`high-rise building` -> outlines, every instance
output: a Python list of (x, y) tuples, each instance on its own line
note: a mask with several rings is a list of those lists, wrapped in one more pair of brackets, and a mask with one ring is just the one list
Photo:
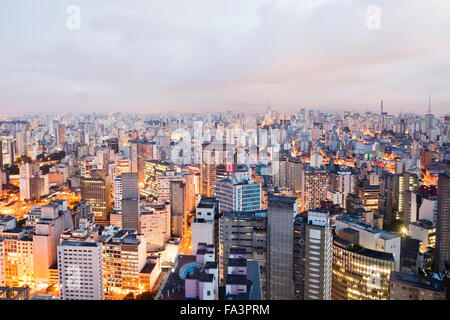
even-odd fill
[(187, 212), (185, 207), (186, 199), (186, 184), (182, 181), (175, 180), (170, 182), (170, 197), (171, 219), (171, 231), (172, 237), (180, 237), (184, 234), (187, 227)]
[(309, 211), (305, 228), (305, 272), (304, 295), (304, 300), (331, 300), (332, 260), (332, 235), (330, 218), (328, 213), (317, 212)]
[(301, 177), (303, 169), (303, 163), (299, 159), (291, 157), (287, 157), (279, 159), (279, 170), (274, 176), (273, 180), (273, 184), (279, 187), (293, 190), (296, 192), (300, 193), (302, 188), (301, 181)]
[(57, 145), (60, 150), (61, 150), (66, 140), (66, 128), (64, 124), (58, 124), (57, 131)]
[(104, 225), (108, 223), (108, 216), (111, 210), (111, 189), (109, 177), (105, 175), (105, 172), (96, 170), (92, 170), (92, 178), (81, 177), (81, 199), (87, 201), (92, 207), (92, 211), (94, 215), (94, 219), (96, 224)]
[(327, 169), (323, 168), (306, 167), (303, 172), (304, 176), (302, 186), (302, 192), (301, 211), (313, 210), (320, 207), (320, 201), (324, 201), (327, 200), (328, 190), (329, 192), (332, 180), (332, 174)]
[(74, 241), (64, 241), (57, 246), (58, 260), (59, 296), (61, 300), (104, 300), (104, 294), (103, 256), (101, 243), (85, 241), (80, 242)]
[(199, 242), (200, 243), (205, 243), (209, 245), (214, 245), (217, 247), (216, 243), (217, 233), (217, 228), (219, 212), (219, 203), (216, 198), (210, 197), (202, 197), (197, 206), (196, 210), (196, 214), (194, 218), (191, 223), (191, 252), (197, 252)]
[(136, 234), (134, 230), (119, 230), (110, 234), (103, 235), (101, 240), (103, 244), (105, 293), (108, 296), (122, 296), (130, 292), (136, 293), (140, 293), (140, 273), (146, 264), (146, 243), (144, 235)]
[(269, 196), (267, 227), (267, 239), (268, 243), (267, 250), (267, 296), (269, 300), (286, 300), (293, 299), (294, 295), (293, 268), (293, 246), (294, 224), (294, 218), (298, 212), (298, 202), (297, 198), (292, 197), (274, 196)]
[(146, 196), (151, 196), (157, 199), (158, 195), (158, 176), (162, 175), (166, 175), (167, 172), (174, 170), (174, 165), (169, 163), (157, 160), (153, 160), (147, 159), (149, 160), (145, 160), (144, 179), (144, 187), (141, 192)]
[(21, 287), (26, 285), (30, 287), (35, 287), (35, 278), (33, 246), (33, 241), (30, 229), (26, 228), (16, 227), (16, 222), (15, 218), (9, 219), (9, 217), (2, 216), (2, 220), (8, 219), (11, 222), (3, 224), (0, 228), (0, 245), (1, 249), (0, 258), (3, 262), (3, 268), (0, 273), (3, 273), (3, 281), (5, 286), (12, 287)]
[[(267, 210), (260, 210), (256, 211), (229, 211), (225, 212), (220, 216), (219, 223), (219, 278), (221, 283), (226, 282), (227, 270), (229, 264), (228, 260), (233, 250), (241, 250), (244, 257), (249, 260), (258, 261), (260, 269), (260, 280), (263, 297), (266, 297), (267, 291)], [(192, 234), (194, 237), (194, 230)]]
[(219, 202), (220, 206), (220, 212), (229, 211), (250, 211), (261, 210), (261, 183), (253, 181), (246, 172), (237, 172), (233, 174), (232, 178), (219, 180), (215, 181), (214, 193), (216, 198)]
[(140, 213), (140, 219), (141, 233), (145, 236), (146, 244), (146, 248), (147, 252), (163, 250), (167, 241), (171, 235), (171, 229), (170, 225), (171, 219), (170, 208), (170, 204), (167, 202), (164, 204), (149, 206), (141, 208)]
[(127, 229), (140, 230), (139, 225), (139, 194), (138, 173), (125, 173), (121, 175), (121, 186), (122, 196), (121, 200), (122, 222), (122, 228)]
[(33, 238), (34, 272), (36, 285), (48, 285), (51, 281), (51, 274), (50, 269), (57, 261), (57, 246), (59, 243), (61, 235), (65, 230), (73, 230), (73, 221), (70, 212), (67, 208), (67, 202), (65, 201), (61, 207), (56, 203), (49, 205), (42, 206), (41, 211), (41, 216), (35, 227)]
[(450, 174), (447, 172), (439, 174), (438, 180), (438, 190), (436, 230), (435, 271), (438, 272), (443, 272), (445, 261), (450, 262)]
[(138, 174), (139, 183), (143, 183), (145, 179), (145, 160), (153, 158), (153, 153), (154, 143), (147, 141), (139, 139), (140, 140), (134, 140), (130, 141), (131, 150), (130, 172)]
[(395, 263), (392, 253), (387, 253), (364, 248), (358, 245), (359, 239), (359, 232), (352, 229), (342, 229), (339, 235), (346, 238), (335, 237), (333, 244), (333, 255), (332, 300), (385, 300), (389, 298), (389, 287), (390, 275), (395, 267)]

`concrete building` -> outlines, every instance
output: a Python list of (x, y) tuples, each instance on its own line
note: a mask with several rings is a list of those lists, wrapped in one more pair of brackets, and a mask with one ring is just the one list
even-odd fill
[(338, 237), (334, 238), (333, 247), (332, 291), (331, 296), (333, 300), (385, 300), (389, 298), (389, 283), (391, 271), (394, 270), (395, 264), (392, 253), (385, 253), (364, 248), (358, 245), (359, 240), (358, 236), (359, 232), (353, 229), (341, 229), (339, 235), (345, 237), (354, 235), (357, 236), (349, 241)]
[(335, 222), (336, 232), (342, 229), (350, 228), (359, 232), (359, 245), (365, 248), (386, 253), (392, 253), (395, 261), (395, 271), (400, 270), (400, 259), (401, 237), (397, 235), (379, 229), (357, 218), (347, 215), (340, 218), (337, 218)]
[(106, 225), (108, 222), (108, 216), (111, 210), (111, 187), (109, 177), (102, 171), (92, 170), (92, 177), (90, 178), (82, 177), (80, 182), (81, 186), (81, 199), (87, 201), (92, 207), (92, 211), (94, 215), (95, 223), (102, 225)]
[(159, 251), (164, 249), (167, 241), (171, 236), (171, 226), (170, 228), (171, 218), (170, 207), (169, 202), (165, 204), (141, 207), (140, 213), (140, 217), (141, 233), (145, 236), (146, 244), (146, 248), (147, 252)]
[(436, 245), (435, 272), (443, 272), (445, 261), (450, 262), (450, 190), (450, 173), (440, 173), (438, 180), (438, 192), (436, 226)]
[(202, 197), (196, 208), (196, 214), (191, 224), (191, 248), (192, 252), (197, 252), (198, 244), (203, 243), (216, 246), (217, 238), (218, 219), (219, 211), (219, 203), (216, 198), (210, 197)]
[(442, 280), (431, 277), (425, 277), (414, 274), (408, 274), (397, 272), (391, 272), (390, 281), (389, 300), (445, 300), (446, 298), (444, 284)]
[(235, 172), (230, 179), (216, 180), (214, 188), (214, 194), (220, 205), (220, 212), (229, 211), (250, 211), (261, 210), (261, 183), (258, 183), (252, 180), (246, 172)]
[(267, 239), (268, 243), (267, 248), (267, 297), (271, 300), (286, 300), (293, 299), (294, 295), (293, 268), (293, 250), (294, 218), (298, 212), (298, 202), (297, 198), (291, 197), (274, 196), (270, 195), (269, 198), (267, 225)]
[(103, 264), (102, 245), (98, 242), (86, 242), (64, 241), (58, 247), (57, 251), (58, 255), (58, 276), (60, 289), (59, 296), (61, 300), (104, 300), (104, 285)]
[(330, 216), (327, 213), (308, 211), (307, 222), (305, 229), (305, 273), (304, 296), (304, 300), (331, 300), (331, 294), (332, 260), (332, 236)]
[(260, 269), (260, 282), (263, 297), (267, 296), (267, 210), (259, 210), (257, 211), (232, 211), (224, 212), (219, 221), (219, 276), (221, 284), (226, 281), (227, 273), (228, 259), (233, 252), (236, 254), (240, 252), (247, 260), (258, 261)]

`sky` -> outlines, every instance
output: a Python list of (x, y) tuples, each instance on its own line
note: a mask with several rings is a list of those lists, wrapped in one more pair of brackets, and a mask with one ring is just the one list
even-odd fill
[[(384, 99), (384, 110), (394, 114), (405, 112), (426, 113), (430, 95), (432, 103), (432, 113), (439, 115), (450, 113), (450, 0), (440, 0), (236, 0), (0, 0), (0, 113), (19, 114), (41, 112), (153, 112), (264, 111), (269, 103), (272, 110), (294, 112), (303, 107), (331, 112), (347, 110), (379, 112), (380, 100)], [(75, 16), (66, 10), (73, 4), (80, 9), (80, 29), (70, 29), (66, 23)]]

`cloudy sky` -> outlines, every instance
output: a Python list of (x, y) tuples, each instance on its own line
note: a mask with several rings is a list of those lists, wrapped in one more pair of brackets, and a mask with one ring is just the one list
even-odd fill
[[(413, 111), (424, 114), (431, 95), (433, 114), (450, 114), (450, 0), (354, 0), (58, 0), (0, 0), (0, 113), (99, 111), (126, 111), (135, 112), (232, 110), (262, 111), (269, 101), (273, 110), (293, 111), (303, 107), (330, 111), (341, 110), (378, 111), (380, 99), (384, 100), (385, 110), (392, 113)], [(81, 11), (80, 29), (69, 29), (67, 7), (77, 5)], [(380, 8), (379, 30), (375, 11), (367, 10), (372, 4)]]

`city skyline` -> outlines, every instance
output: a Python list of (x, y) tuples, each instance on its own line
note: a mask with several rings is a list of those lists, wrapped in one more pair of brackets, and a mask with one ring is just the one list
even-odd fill
[[(272, 1), (220, 2), (175, 1), (163, 4), (155, 1), (109, 1), (108, 5), (82, 1), (42, 1), (37, 4), (30, 1), (4, 1), (0, 6), (0, 86), (0, 113), (63, 112), (114, 112), (149, 113), (167, 111), (179, 112), (238, 111), (259, 112), (269, 106), (280, 112), (291, 112), (305, 107), (331, 112), (340, 110), (379, 112), (380, 99), (385, 101), (385, 112), (426, 114), (428, 106), (428, 97), (432, 97), (432, 114), (446, 115), (450, 101), (450, 91), (445, 85), (449, 83), (450, 45), (446, 40), (450, 26), (450, 5), (444, 1), (428, 1), (425, 7), (420, 1)], [(67, 21), (74, 15), (69, 6), (77, 6), (80, 10), (80, 28), (70, 29)], [(377, 17), (370, 6), (379, 8), (379, 25), (369, 26), (370, 20)]]

